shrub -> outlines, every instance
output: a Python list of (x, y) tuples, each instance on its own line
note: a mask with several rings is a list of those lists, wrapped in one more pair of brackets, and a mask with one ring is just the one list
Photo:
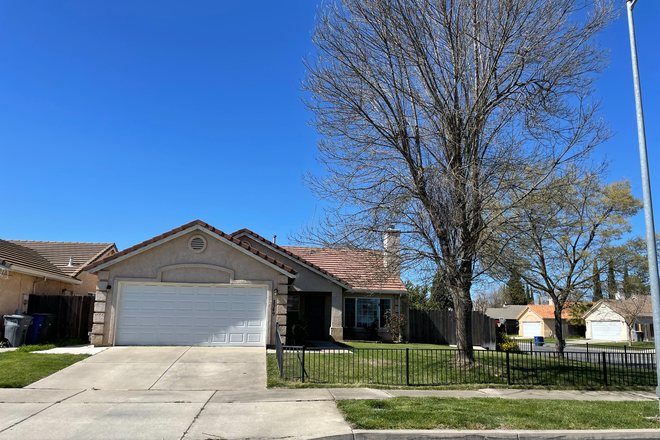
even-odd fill
[(397, 342), (401, 342), (402, 338), (402, 332), (405, 322), (405, 318), (402, 314), (394, 312), (388, 309), (385, 313), (385, 327), (388, 331), (392, 337), (392, 341)]
[(515, 340), (504, 333), (497, 333), (497, 350), (505, 352), (520, 352), (520, 348)]

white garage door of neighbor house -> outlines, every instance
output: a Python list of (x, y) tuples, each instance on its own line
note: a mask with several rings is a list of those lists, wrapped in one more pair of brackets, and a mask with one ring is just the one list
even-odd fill
[(523, 322), (523, 332), (522, 337), (529, 337), (542, 336), (542, 326), (540, 322)]
[(621, 322), (617, 321), (595, 321), (591, 323), (592, 327), (592, 339), (598, 340), (615, 341), (621, 340), (622, 331)]
[(266, 346), (266, 305), (267, 287), (217, 285), (187, 285), (128, 283), (122, 284), (119, 299), (119, 309), (115, 345), (147, 345)]

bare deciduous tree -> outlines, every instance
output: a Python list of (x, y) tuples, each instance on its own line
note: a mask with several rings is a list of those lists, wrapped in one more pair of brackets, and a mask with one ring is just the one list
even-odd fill
[(630, 182), (624, 181), (604, 184), (596, 173), (579, 176), (570, 173), (562, 176), (553, 176), (545, 182), (543, 190), (530, 196), (510, 213), (514, 219), (502, 233), (500, 240), (507, 243), (506, 248), (497, 258), (506, 274), (512, 270), (517, 270), (527, 284), (551, 297), (554, 304), (556, 350), (563, 355), (562, 310), (581, 299), (588, 290), (593, 287), (593, 264), (610, 242), (615, 241), (630, 230), (629, 219), (642, 207), (641, 202), (631, 194)]
[(581, 159), (609, 135), (598, 113), (598, 103), (591, 99), (593, 82), (608, 60), (593, 38), (614, 18), (612, 0), (338, 0), (320, 8), (313, 37), (317, 53), (305, 63), (307, 70), (302, 89), (310, 93), (305, 102), (314, 115), (312, 122), (321, 136), (319, 161), (327, 171), (324, 175), (308, 177), (313, 190), (331, 206), (320, 223), (302, 232), (299, 240), (328, 246), (373, 247), (380, 242), (382, 232), (392, 223), (402, 228), (403, 269), (426, 270), (430, 277), (440, 271), (452, 296), (457, 319), (457, 344), (464, 354), (460, 362), (472, 363), (471, 314), (473, 306), (470, 294), (473, 281), (485, 270), (480, 265), (480, 251), (490, 238), (488, 231), (497, 230), (509, 219), (501, 215), (544, 180), (554, 168)]

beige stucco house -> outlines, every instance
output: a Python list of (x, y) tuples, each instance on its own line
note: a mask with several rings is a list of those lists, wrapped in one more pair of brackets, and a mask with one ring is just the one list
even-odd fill
[[(527, 305), (519, 314), (517, 318), (519, 323), (520, 336), (527, 338), (531, 338), (537, 336), (550, 337), (554, 334), (555, 328), (554, 305)], [(566, 336), (568, 324), (567, 320), (571, 317), (568, 309), (563, 309), (561, 315), (564, 334)]]
[(384, 326), (384, 312), (388, 309), (407, 314), (406, 291), (398, 273), (398, 230), (389, 230), (385, 237), (385, 251), (311, 248), (280, 246), (247, 229), (228, 234), (204, 222), (196, 220), (88, 265), (85, 270), (98, 277), (92, 341), (94, 345), (212, 345), (260, 346), (275, 345), (276, 325), (280, 324), (281, 335), (286, 339), (291, 332), (290, 323), (306, 317), (308, 339), (343, 340), (345, 328), (361, 328), (365, 323), (378, 322), (380, 335), (387, 336)]
[(590, 309), (585, 313), (584, 317), (586, 324), (586, 338), (592, 340), (617, 341), (628, 341), (629, 337), (628, 333), (629, 329), (625, 321), (625, 316), (629, 316), (634, 319), (633, 330), (638, 331), (646, 330), (644, 333), (644, 339), (649, 340), (653, 338), (652, 331), (653, 326), (651, 300), (649, 295), (642, 295), (637, 298), (632, 298), (621, 300), (604, 299), (599, 301)]
[[(5, 240), (0, 240), (0, 315), (28, 312), (29, 294), (48, 295), (87, 295), (96, 291), (97, 276), (83, 271), (83, 267), (99, 259), (110, 255), (117, 250), (114, 243), (84, 243)], [(4, 320), (0, 320), (1, 327)]]

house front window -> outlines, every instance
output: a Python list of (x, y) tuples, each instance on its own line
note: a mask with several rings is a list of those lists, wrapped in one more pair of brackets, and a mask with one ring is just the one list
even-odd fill
[(353, 328), (358, 328), (369, 327), (374, 321), (378, 322), (380, 328), (385, 327), (385, 314), (386, 310), (391, 309), (391, 299), (367, 298), (345, 298), (344, 309), (344, 327)]

